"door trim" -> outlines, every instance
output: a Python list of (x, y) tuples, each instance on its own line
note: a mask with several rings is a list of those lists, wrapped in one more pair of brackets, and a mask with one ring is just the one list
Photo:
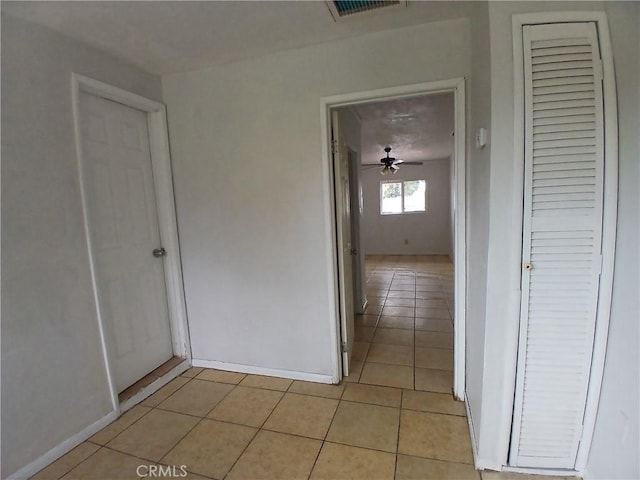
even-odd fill
[[(364, 268), (364, 253), (362, 247), (360, 223), (361, 203), (362, 198), (361, 191), (361, 183), (359, 171), (360, 153), (348, 147), (348, 170), (350, 190), (351, 234), (352, 246), (357, 249), (357, 253), (353, 255), (352, 262), (352, 268), (354, 280), (354, 314), (363, 314), (367, 304), (364, 286), (366, 282), (366, 276)], [(356, 216), (353, 212), (357, 212)]]
[(454, 280), (455, 300), (454, 339), (454, 396), (461, 401), (465, 399), (465, 336), (466, 314), (466, 136), (465, 78), (456, 78), (447, 80), (421, 83), (345, 94), (321, 98), (320, 104), (321, 124), (321, 141), (323, 164), (323, 188), (325, 200), (325, 219), (328, 291), (330, 308), (329, 328), (334, 344), (332, 355), (332, 374), (334, 383), (341, 381), (341, 347), (339, 307), (339, 300), (335, 214), (336, 203), (333, 193), (333, 174), (331, 151), (331, 109), (359, 104), (399, 99), (439, 93), (451, 92), (454, 96), (455, 124), (454, 161), (455, 181), (455, 192), (451, 192), (455, 199), (455, 276)]
[(129, 107), (146, 112), (149, 134), (150, 152), (157, 207), (157, 212), (161, 242), (167, 253), (164, 262), (165, 278), (172, 343), (174, 355), (187, 359), (191, 364), (191, 352), (188, 329), (177, 227), (172, 175), (170, 160), (165, 106), (160, 103), (93, 79), (77, 74), (71, 73), (73, 116), (81, 198), (92, 285), (107, 378), (114, 410), (119, 411), (122, 407), (119, 402), (110, 359), (110, 343), (101, 313), (96, 275), (96, 265), (90, 233), (89, 224), (88, 198), (84, 181), (84, 162), (82, 146), (79, 97), (81, 92), (86, 93), (117, 102)]
[[(350, 370), (350, 361), (353, 349), (355, 332), (354, 327), (355, 318), (354, 285), (354, 280), (356, 273), (353, 268), (353, 257), (350, 250), (355, 247), (351, 236), (353, 223), (353, 218), (351, 210), (352, 190), (351, 186), (349, 147), (340, 119), (340, 111), (333, 109), (331, 115), (332, 158), (333, 178), (333, 187), (335, 207), (336, 244), (337, 262), (339, 311), (340, 331), (340, 341), (342, 348), (341, 362), (342, 368), (342, 376), (349, 375)], [(344, 224), (348, 213), (348, 228)], [(345, 184), (349, 195), (345, 198)], [(350, 295), (346, 293), (350, 288)], [(345, 253), (348, 246), (349, 252)], [(350, 275), (346, 274), (350, 271)]]
[[(585, 471), (594, 431), (602, 382), (609, 325), (614, 266), (617, 218), (618, 172), (618, 132), (616, 91), (612, 49), (606, 14), (602, 12), (545, 12), (512, 15), (512, 35), (514, 58), (514, 205), (521, 204), (524, 194), (524, 88), (522, 30), (524, 25), (566, 22), (593, 22), (597, 24), (599, 46), (603, 65), (604, 135), (605, 170), (602, 233), (602, 260), (590, 376), (583, 423), (583, 432), (576, 459), (575, 470), (580, 473)], [(514, 232), (512, 240), (513, 287), (520, 291), (523, 217), (523, 210), (515, 208), (513, 218)], [(508, 425), (505, 418), (504, 428), (510, 445), (511, 423), (515, 390), (516, 364), (509, 368), (513, 381), (513, 389), (510, 395), (511, 407)], [(518, 304), (517, 315), (513, 320), (519, 324), (520, 318), (520, 305)], [(517, 345), (517, 335), (513, 343)]]

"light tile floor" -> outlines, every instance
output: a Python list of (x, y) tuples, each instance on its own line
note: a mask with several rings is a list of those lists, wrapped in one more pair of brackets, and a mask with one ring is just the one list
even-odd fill
[(366, 294), (368, 305), (363, 315), (356, 315), (355, 342), (350, 375), (344, 381), (399, 388), (451, 394), (453, 378), (453, 267), (447, 256), (368, 256), (366, 260)]
[[(92, 479), (178, 478), (227, 480), (358, 479), (516, 480), (529, 478), (525, 476), (475, 471), (464, 405), (451, 397), (451, 348), (450, 343), (451, 265), (439, 258), (419, 257), (386, 257), (367, 260), (369, 298), (379, 298), (359, 320), (356, 369), (342, 385), (326, 385), (198, 368), (192, 368), (32, 478), (37, 479)], [(391, 313), (384, 308), (409, 308)], [(419, 309), (429, 310), (427, 317)]]

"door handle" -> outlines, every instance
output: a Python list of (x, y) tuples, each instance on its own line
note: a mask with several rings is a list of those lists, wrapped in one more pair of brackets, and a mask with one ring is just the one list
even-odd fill
[(533, 265), (530, 263), (524, 263), (523, 266), (524, 269), (529, 271), (533, 269)]
[(351, 248), (350, 251), (351, 255), (357, 255), (358, 252), (356, 248)]
[(167, 254), (166, 250), (162, 247), (154, 249), (152, 253), (155, 258), (158, 258), (166, 256)]

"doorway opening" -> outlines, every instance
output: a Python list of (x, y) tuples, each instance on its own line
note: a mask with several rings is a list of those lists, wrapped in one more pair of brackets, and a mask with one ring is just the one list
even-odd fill
[[(453, 359), (453, 393), (458, 400), (464, 399), (465, 307), (466, 250), (465, 233), (465, 116), (464, 79), (448, 80), (330, 97), (322, 100), (323, 136), (328, 169), (327, 186), (331, 216), (332, 261), (329, 270), (336, 316), (332, 319), (332, 331), (335, 336), (334, 381), (349, 380), (349, 366), (356, 372), (361, 366), (352, 361), (362, 355), (350, 334), (355, 336), (354, 315), (360, 312), (359, 324), (373, 335), (375, 329), (367, 330), (367, 322), (380, 326), (382, 308), (398, 309), (397, 322), (414, 325), (418, 317), (422, 326), (428, 324), (430, 328), (448, 329), (443, 313), (453, 314), (452, 335)], [(439, 251), (422, 252), (419, 239), (414, 251), (403, 249), (400, 255), (365, 256), (364, 232), (360, 231), (360, 240), (353, 245), (351, 231), (362, 230), (363, 202), (361, 180), (365, 174), (377, 181), (400, 183), (408, 195), (404, 214), (415, 223), (421, 222), (416, 214), (408, 211), (415, 202), (414, 197), (424, 191), (426, 204), (420, 208), (428, 209), (429, 181), (421, 183), (410, 177), (417, 173), (410, 164), (429, 162), (415, 162), (415, 158), (407, 158), (407, 165), (399, 165), (400, 173), (382, 176), (378, 172), (384, 166), (371, 167), (372, 176), (367, 174), (358, 161), (358, 175), (353, 175), (354, 169), (347, 153), (349, 148), (357, 152), (363, 164), (372, 164), (365, 157), (366, 144), (354, 141), (354, 126), (350, 125), (349, 114), (358, 121), (358, 110), (369, 106), (401, 101), (409, 104), (418, 98), (451, 98), (452, 129), (450, 157), (440, 160), (447, 162), (445, 170), (450, 173), (446, 181), (450, 188), (450, 218), (449, 227), (451, 263), (447, 272), (447, 256), (430, 256), (425, 253), (443, 254)], [(380, 333), (407, 338), (396, 341), (398, 358), (415, 368), (416, 355), (413, 329), (408, 333), (391, 328)], [(432, 360), (445, 364), (444, 355), (425, 344), (419, 355), (442, 357)], [(383, 301), (366, 294), (367, 286), (370, 292), (386, 290)], [(399, 146), (385, 145), (406, 156), (412, 152)], [(393, 354), (376, 347), (374, 357)], [(362, 258), (362, 269), (358, 269), (353, 257)], [(438, 335), (437, 331), (429, 331), (424, 337)], [(411, 389), (417, 384), (411, 372)], [(363, 293), (359, 299), (357, 293), (359, 284)], [(345, 199), (346, 192), (351, 192), (350, 202)], [(421, 308), (419, 317), (414, 316), (417, 308)], [(393, 222), (387, 222), (387, 228), (393, 229)], [(448, 304), (444, 289), (450, 292)], [(404, 244), (411, 245), (411, 239), (405, 239)], [(397, 116), (394, 121), (401, 122), (403, 117)], [(348, 224), (350, 223), (349, 235), (345, 234)], [(407, 348), (410, 340), (411, 352)]]

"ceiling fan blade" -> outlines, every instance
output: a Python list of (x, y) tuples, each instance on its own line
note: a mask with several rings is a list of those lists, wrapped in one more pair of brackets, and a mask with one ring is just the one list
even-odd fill
[(394, 165), (399, 165), (405, 163), (403, 160), (396, 160), (391, 163)]
[(376, 168), (376, 169), (380, 168), (381, 165), (375, 164), (363, 164), (360, 166), (364, 169)]
[(403, 165), (423, 165), (423, 162), (419, 161), (408, 161), (403, 163), (405, 164)]

